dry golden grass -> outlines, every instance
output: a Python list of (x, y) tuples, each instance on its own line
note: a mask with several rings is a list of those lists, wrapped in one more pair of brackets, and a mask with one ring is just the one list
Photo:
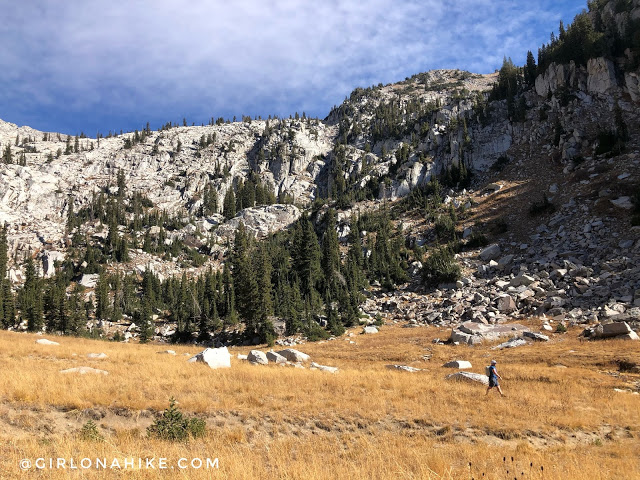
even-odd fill
[[(0, 331), (0, 420), (3, 444), (0, 451), (0, 478), (17, 478), (20, 458), (166, 457), (170, 466), (182, 457), (218, 457), (220, 469), (89, 471), (46, 470), (33, 473), (42, 478), (61, 478), (70, 473), (83, 478), (472, 478), (541, 478), (550, 479), (639, 478), (640, 396), (613, 391), (614, 387), (631, 388), (640, 376), (617, 373), (616, 359), (640, 360), (640, 342), (579, 342), (574, 330), (549, 342), (495, 353), (487, 346), (476, 347), (433, 345), (431, 339), (447, 335), (440, 329), (386, 327), (377, 335), (346, 338), (298, 347), (319, 363), (340, 367), (339, 374), (272, 366), (254, 366), (232, 359), (232, 369), (212, 370), (201, 364), (187, 364), (185, 353), (197, 354), (198, 347), (175, 346), (177, 357), (157, 354), (167, 346), (118, 344), (62, 337), (60, 346), (37, 346), (36, 336)], [(206, 418), (210, 430), (206, 438), (177, 445), (146, 438), (145, 429), (153, 420), (152, 412), (166, 408), (170, 396), (176, 397), (182, 410)], [(493, 392), (487, 398), (482, 386), (445, 381), (444, 363), (455, 358), (470, 360), (479, 373), (492, 357), (497, 359), (506, 399)], [(80, 440), (76, 431), (90, 418), (94, 418), (107, 439), (97, 444)], [(110, 375), (64, 375), (58, 370), (83, 365), (108, 370)], [(385, 369), (390, 363), (411, 365), (424, 370), (413, 374)], [(88, 360), (87, 353), (107, 353), (107, 360)], [(233, 348), (232, 353), (247, 353), (248, 348)]]

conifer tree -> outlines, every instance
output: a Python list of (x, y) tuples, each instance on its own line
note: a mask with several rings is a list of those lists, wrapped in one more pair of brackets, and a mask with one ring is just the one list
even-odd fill
[(223, 215), (226, 219), (230, 219), (235, 217), (236, 211), (236, 200), (235, 195), (231, 186), (227, 191), (224, 198), (223, 205)]
[(22, 291), (20, 305), (23, 315), (26, 316), (28, 329), (30, 331), (37, 331), (41, 330), (44, 324), (43, 314), (42, 293), (42, 285), (34, 262), (32, 257), (28, 255), (25, 264), (25, 282)]

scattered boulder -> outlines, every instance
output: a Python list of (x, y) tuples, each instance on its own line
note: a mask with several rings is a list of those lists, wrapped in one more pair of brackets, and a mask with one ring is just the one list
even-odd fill
[(527, 345), (528, 342), (523, 338), (514, 338), (514, 339), (504, 342), (496, 346), (492, 347), (492, 350), (499, 350), (507, 348), (513, 348), (525, 345)]
[(266, 354), (263, 352), (259, 350), (251, 350), (248, 355), (247, 358), (248, 361), (253, 364), (267, 365), (269, 362)]
[(450, 368), (464, 369), (468, 369), (472, 368), (472, 364), (468, 361), (458, 360), (453, 360), (455, 361), (451, 361), (444, 364), (443, 367)]
[(201, 352), (192, 357), (188, 361), (189, 363), (200, 362), (206, 363), (211, 369), (226, 368), (231, 368), (230, 358), (231, 356), (226, 346), (219, 348), (207, 348)]
[(310, 361), (310, 356), (297, 350), (289, 348), (289, 349), (282, 350), (276, 353), (286, 358), (289, 362), (297, 363), (302, 362), (302, 363)]
[(475, 373), (469, 372), (457, 372), (446, 376), (446, 379), (449, 380), (461, 381), (475, 383), (480, 383), (488, 386), (489, 380), (487, 376), (482, 374)]
[(374, 326), (367, 326), (363, 328), (362, 334), (375, 334), (379, 332), (378, 328)]
[(529, 329), (519, 324), (488, 324), (472, 321), (468, 321), (463, 323), (453, 330), (451, 336), (451, 341), (455, 342), (466, 343), (472, 345), (481, 343), (485, 340), (496, 340), (502, 337), (516, 335)]
[(535, 341), (545, 341), (543, 342), (549, 341), (549, 337), (545, 335), (539, 333), (527, 331), (523, 332), (523, 336), (529, 338), (530, 338)]
[(338, 367), (333, 367), (321, 365), (314, 362), (311, 362), (310, 367), (311, 369), (315, 369), (326, 372), (330, 373), (334, 373), (334, 374), (338, 372)]
[(39, 339), (34, 343), (41, 345), (61, 345), (57, 342), (48, 340), (43, 338), (44, 339)]
[(534, 282), (535, 280), (534, 278), (528, 275), (524, 274), (520, 274), (514, 278), (510, 281), (510, 286), (516, 287), (523, 286), (528, 286)]
[(165, 350), (157, 353), (159, 353), (159, 354), (176, 355), (176, 352), (173, 350)]
[(87, 358), (92, 359), (104, 359), (108, 357), (105, 353), (89, 353), (88, 355), (87, 353)]
[(497, 301), (497, 309), (502, 313), (510, 313), (516, 310), (516, 304), (513, 298), (510, 295), (506, 294), (499, 297)]
[(285, 357), (274, 351), (270, 351), (265, 354), (268, 360), (268, 361), (276, 364), (285, 364), (287, 361), (286, 357)]
[(408, 372), (412, 373), (415, 372), (421, 371), (421, 369), (405, 365), (386, 365), (387, 368), (397, 370)]
[(237, 354), (237, 359), (240, 360), (248, 360), (248, 355), (242, 354)]
[(60, 370), (60, 373), (68, 374), (69, 373), (77, 373), (82, 375), (87, 374), (97, 374), (108, 375), (108, 371), (97, 369), (90, 367), (82, 366), (80, 367), (76, 367), (63, 370)]
[(484, 261), (494, 260), (500, 255), (501, 251), (499, 244), (493, 244), (488, 246), (480, 252), (480, 258)]

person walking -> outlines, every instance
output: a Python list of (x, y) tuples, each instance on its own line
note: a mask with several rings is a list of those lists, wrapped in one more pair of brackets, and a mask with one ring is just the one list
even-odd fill
[(498, 374), (496, 366), (497, 363), (496, 360), (492, 360), (489, 369), (489, 386), (487, 387), (486, 396), (492, 388), (496, 387), (501, 396), (505, 396), (504, 395), (499, 384), (498, 380), (503, 378)]

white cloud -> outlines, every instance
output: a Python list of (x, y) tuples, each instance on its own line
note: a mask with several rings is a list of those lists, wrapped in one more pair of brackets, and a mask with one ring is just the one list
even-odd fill
[[(111, 110), (119, 117), (144, 117), (148, 112), (161, 117), (155, 121), (175, 120), (179, 112), (202, 121), (212, 115), (272, 113), (271, 108), (283, 113), (306, 110), (322, 116), (356, 86), (400, 80), (409, 75), (433, 68), (461, 68), (487, 73), (499, 67), (504, 54), (521, 63), (528, 48), (535, 51), (564, 13), (557, 3), (547, 0), (540, 4), (507, 0), (402, 0), (357, 0), (309, 2), (301, 0), (173, 1), (166, 0), (101, 3), (71, 0), (56, 4), (43, 0), (30, 7), (15, 1), (5, 8), (5, 20), (0, 28), (3, 48), (0, 52), (0, 118), (13, 109), (66, 109), (105, 118)], [(570, 19), (583, 3), (576, 0)]]

